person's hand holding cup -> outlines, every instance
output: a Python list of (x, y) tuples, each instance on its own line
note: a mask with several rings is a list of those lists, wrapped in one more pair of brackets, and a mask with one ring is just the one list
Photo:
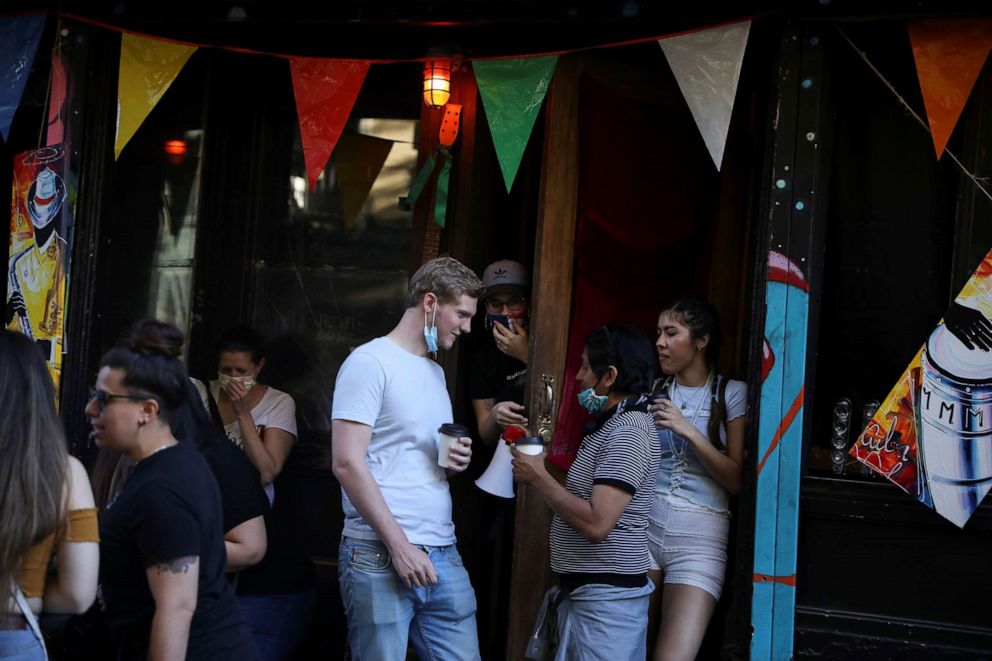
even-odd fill
[(467, 469), (471, 460), (471, 439), (468, 435), (468, 430), (465, 426), (452, 423), (445, 423), (439, 429), (438, 465), (453, 472), (461, 472)]
[(544, 463), (544, 445), (538, 437), (525, 437), (519, 439), (513, 444), (511, 452), (513, 457), (512, 466), (514, 481), (521, 483), (531, 484), (547, 476), (547, 472)]

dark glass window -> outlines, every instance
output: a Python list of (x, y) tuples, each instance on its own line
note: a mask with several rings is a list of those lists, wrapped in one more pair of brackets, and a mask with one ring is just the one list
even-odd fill
[(417, 165), (420, 122), (419, 67), (403, 64), (372, 68), (341, 137), (312, 191), (309, 187), (295, 109), (285, 113), (286, 128), (275, 148), (278, 167), (266, 167), (264, 194), (273, 201), (266, 205), (272, 216), (258, 218), (250, 251), (248, 292), (249, 322), (270, 341), (263, 381), (290, 393), (296, 400), (301, 459), (313, 468), (329, 468), (329, 442), (331, 399), (338, 369), (351, 350), (371, 339), (388, 333), (402, 315), (414, 240), (412, 212), (399, 209), (398, 199), (408, 193)]
[(99, 293), (103, 302), (103, 346), (110, 346), (134, 320), (150, 317), (174, 324), (188, 336), (190, 332), (194, 261), (198, 227), (205, 129), (204, 112), (209, 60), (208, 53), (196, 52), (122, 151), (112, 170), (113, 194), (112, 213), (104, 222), (101, 233), (104, 240), (102, 252), (106, 261)]
[[(823, 249), (822, 297), (812, 371), (814, 386), (811, 445), (806, 467), (812, 474), (870, 478), (874, 475), (832, 444), (835, 406), (847, 399), (851, 406), (851, 424), (846, 436), (848, 446), (860, 434), (866, 421), (865, 408), (883, 401), (990, 245), (992, 229), (981, 229), (983, 250), (976, 253), (972, 241), (963, 246), (959, 239), (963, 226), (973, 230), (982, 224), (960, 210), (960, 198), (974, 195), (973, 185), (947, 155), (937, 161), (931, 137), (837, 31), (825, 31), (831, 86), (830, 107), (834, 114), (828, 209)], [(905, 24), (871, 24), (862, 26), (844, 25), (843, 30), (914, 110), (925, 119), (925, 111)], [(962, 158), (974, 136), (971, 119), (981, 110), (973, 97), (947, 148)], [(962, 279), (952, 263), (972, 258), (961, 251), (976, 254)], [(986, 227), (989, 209), (986, 199), (983, 213)], [(985, 84), (985, 74), (972, 97)]]

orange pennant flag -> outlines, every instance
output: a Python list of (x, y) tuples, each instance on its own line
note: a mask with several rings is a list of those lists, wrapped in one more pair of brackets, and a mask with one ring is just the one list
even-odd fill
[(923, 97), (937, 157), (940, 158), (992, 47), (992, 18), (968, 18), (964, 19), (928, 19), (908, 22), (908, 29)]
[(290, 63), (308, 182), (312, 191), (344, 128), (369, 68), (369, 62), (318, 58), (292, 57)]

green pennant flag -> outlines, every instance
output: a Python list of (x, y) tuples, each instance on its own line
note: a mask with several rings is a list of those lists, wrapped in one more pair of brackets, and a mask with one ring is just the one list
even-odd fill
[(508, 193), (511, 188), (536, 119), (550, 84), (558, 56), (543, 57), (488, 61), (472, 61), (473, 68)]

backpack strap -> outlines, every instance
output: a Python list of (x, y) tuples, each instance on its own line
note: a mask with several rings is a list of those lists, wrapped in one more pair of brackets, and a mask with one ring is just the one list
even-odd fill
[(726, 391), (729, 380), (721, 375), (718, 375), (717, 400), (717, 404), (722, 412), (721, 427), (726, 431), (727, 415), (728, 415), (726, 403)]

